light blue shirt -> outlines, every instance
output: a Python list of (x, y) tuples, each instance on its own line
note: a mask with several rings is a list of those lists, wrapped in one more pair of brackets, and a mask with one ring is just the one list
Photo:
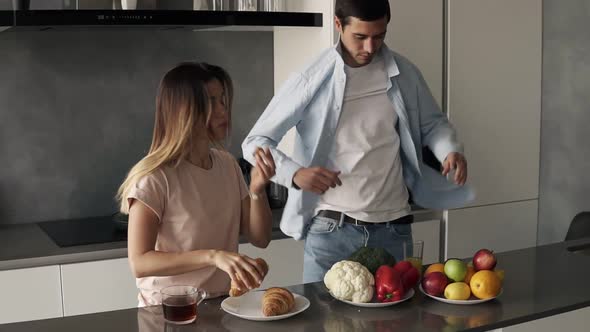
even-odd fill
[[(325, 166), (337, 126), (342, 106), (346, 82), (345, 65), (337, 45), (326, 50), (300, 71), (291, 75), (271, 101), (242, 144), (243, 157), (254, 165), (255, 161), (253, 154), (257, 147), (270, 147), (276, 166), (276, 175), (271, 180), (288, 188), (288, 199), (282, 217), (280, 227), (284, 233), (298, 240), (305, 236), (306, 227), (313, 217), (318, 198), (316, 194), (293, 188), (292, 181), (295, 172), (302, 167)], [(400, 146), (404, 181), (411, 192), (415, 203), (425, 208), (446, 209), (464, 206), (475, 197), (473, 190), (467, 186), (460, 187), (449, 181), (437, 171), (424, 164), (422, 160), (422, 146), (428, 146), (441, 163), (450, 152), (463, 152), (462, 146), (457, 140), (455, 130), (439, 108), (418, 68), (407, 59), (384, 46), (380, 50), (388, 74), (387, 93), (398, 115), (397, 131), (400, 137)], [(291, 158), (276, 148), (287, 131), (296, 127), (295, 147)]]

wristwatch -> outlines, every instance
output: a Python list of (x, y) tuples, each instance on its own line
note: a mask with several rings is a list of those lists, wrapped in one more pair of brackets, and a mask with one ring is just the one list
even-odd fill
[(257, 194), (253, 192), (250, 192), (250, 196), (252, 200), (259, 200), (260, 196)]

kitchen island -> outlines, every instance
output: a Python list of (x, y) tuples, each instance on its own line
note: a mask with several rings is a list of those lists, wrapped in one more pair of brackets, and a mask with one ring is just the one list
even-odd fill
[[(506, 327), (590, 307), (590, 262), (589, 247), (583, 246), (590, 243), (589, 239), (558, 243), (497, 254), (499, 267), (506, 271), (503, 294), (493, 301), (469, 306), (445, 304), (428, 298), (419, 292), (409, 301), (385, 308), (361, 308), (340, 302), (330, 297), (322, 282), (289, 287), (292, 291), (307, 297), (312, 305), (303, 313), (287, 319), (273, 322), (257, 322), (244, 320), (225, 313), (220, 307), (221, 299), (206, 300), (199, 307), (199, 317), (196, 323), (183, 326), (172, 325), (165, 322), (160, 307), (121, 310), (101, 313), (19, 323), (0, 325), (0, 331), (22, 332), (43, 331), (110, 331), (258, 331), (419, 331), (484, 331)], [(583, 331), (575, 327), (564, 326), (563, 331)], [(34, 310), (34, 299), (30, 299), (33, 304), (30, 309)]]

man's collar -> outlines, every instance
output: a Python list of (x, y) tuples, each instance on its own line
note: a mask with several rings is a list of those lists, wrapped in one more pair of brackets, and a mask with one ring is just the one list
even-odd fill
[(392, 78), (400, 74), (400, 72), (392, 51), (388, 48), (386, 44), (384, 43), (381, 48), (379, 52), (380, 52), (382, 57), (384, 60), (385, 67), (387, 72), (388, 72), (388, 77)]
[[(394, 77), (400, 74), (399, 69), (396, 62), (392, 51), (388, 48), (386, 44), (384, 43), (379, 51), (381, 57), (383, 58), (386, 70), (389, 78)], [(334, 49), (338, 55), (337, 60), (338, 63), (343, 66), (344, 65), (342, 45), (340, 39), (334, 47)]]
[(343, 56), (343, 52), (342, 47), (341, 40), (340, 38), (334, 48), (338, 56), (337, 59), (338, 63), (343, 65), (344, 63)]

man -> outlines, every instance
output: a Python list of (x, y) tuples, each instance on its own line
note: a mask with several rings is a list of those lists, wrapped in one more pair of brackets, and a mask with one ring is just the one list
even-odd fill
[[(464, 186), (467, 176), (467, 165), (454, 131), (432, 96), (419, 70), (408, 60), (388, 49), (384, 43), (390, 12), (388, 0), (337, 0), (335, 7), (335, 24), (340, 33), (340, 43), (324, 52), (301, 71), (290, 77), (270, 103), (242, 145), (244, 157), (254, 164), (253, 154), (257, 146), (269, 146), (276, 162), (276, 175), (272, 180), (289, 188), (289, 197), (283, 213), (280, 230), (296, 239), (305, 239), (304, 282), (320, 281), (334, 262), (345, 259), (362, 246), (385, 248), (399, 260), (403, 258), (403, 241), (412, 241), (410, 224), (413, 220), (408, 201), (408, 187), (416, 203), (422, 207), (442, 209), (462, 206), (474, 197), (472, 191)], [(289, 157), (275, 147), (291, 127), (296, 127), (296, 142), (293, 157)], [(443, 165), (442, 175), (422, 163), (422, 146), (428, 146)], [(456, 170), (451, 182), (445, 178), (451, 170)]]

